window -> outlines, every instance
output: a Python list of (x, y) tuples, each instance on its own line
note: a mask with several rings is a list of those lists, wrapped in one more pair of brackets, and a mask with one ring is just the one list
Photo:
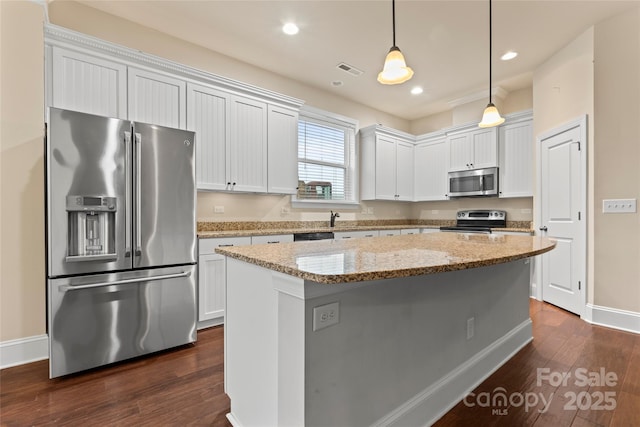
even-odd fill
[(307, 206), (311, 204), (320, 205), (342, 205), (346, 204), (357, 205), (357, 183), (355, 134), (357, 122), (351, 119), (339, 116), (335, 114), (304, 106), (300, 113), (298, 128), (298, 190), (297, 195), (293, 197), (294, 204)]

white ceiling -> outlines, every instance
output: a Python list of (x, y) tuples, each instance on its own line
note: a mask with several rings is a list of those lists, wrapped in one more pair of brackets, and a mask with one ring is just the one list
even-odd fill
[[(411, 120), (450, 108), (447, 102), (483, 93), (488, 98), (489, 4), (487, 0), (397, 0), (396, 5), (396, 43), (415, 72), (413, 79), (401, 85), (384, 86), (375, 81), (392, 41), (390, 0), (321, 0), (273, 1), (269, 0), (201, 1), (109, 1), (83, 0), (82, 3), (299, 81), (400, 117)], [(543, 0), (493, 0), (493, 85), (511, 91), (531, 85), (532, 70), (592, 25), (637, 5), (640, 0), (622, 1), (605, 0), (567, 1)], [(299, 35), (289, 37), (280, 31), (286, 21), (295, 21), (300, 28)], [(354, 77), (336, 68), (342, 61), (365, 72), (359, 77)], [(500, 61), (498, 56), (509, 50), (517, 50), (520, 56), (509, 62)], [(424, 93), (418, 96), (410, 95), (410, 89), (417, 85), (424, 87)], [(342, 87), (331, 86), (335, 80), (343, 81)]]

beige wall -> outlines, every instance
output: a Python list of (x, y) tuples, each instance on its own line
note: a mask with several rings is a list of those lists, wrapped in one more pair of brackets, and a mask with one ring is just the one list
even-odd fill
[(640, 200), (640, 5), (636, 10), (617, 16), (595, 26), (594, 45), (595, 67), (595, 129), (593, 157), (594, 161), (594, 187), (592, 203), (594, 216), (594, 277), (592, 282), (594, 286), (593, 302), (597, 305), (640, 312), (640, 214), (602, 214), (602, 199), (621, 198), (634, 198)]
[(43, 69), (43, 7), (31, 2), (16, 2), (0, 1), (0, 131), (1, 163), (0, 186), (1, 191), (0, 266), (0, 341), (4, 341), (43, 334), (45, 330), (44, 210), (44, 185), (43, 144), (44, 128), (43, 121), (44, 92)]

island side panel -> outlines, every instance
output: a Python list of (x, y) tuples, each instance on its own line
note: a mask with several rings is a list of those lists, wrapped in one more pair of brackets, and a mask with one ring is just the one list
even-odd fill
[[(387, 425), (425, 425), (434, 421), (532, 338), (528, 304), (530, 275), (528, 259), (499, 265), (423, 276), (367, 282), (368, 286), (306, 300), (305, 381), (305, 426), (347, 425), (352, 426)], [(340, 323), (318, 331), (312, 331), (312, 312), (314, 307), (338, 301)], [(467, 341), (467, 318), (475, 318), (474, 337)]]
[(271, 271), (258, 266), (226, 257), (227, 278), (225, 320), (225, 387), (231, 402), (231, 413), (227, 416), (234, 426), (277, 426), (277, 384), (278, 364), (277, 353), (278, 293), (273, 290)]

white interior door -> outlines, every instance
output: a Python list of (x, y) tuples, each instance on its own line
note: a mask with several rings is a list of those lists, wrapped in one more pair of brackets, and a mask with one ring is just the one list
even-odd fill
[(540, 235), (554, 239), (557, 243), (555, 249), (542, 255), (541, 260), (542, 299), (581, 316), (584, 306), (585, 260), (585, 243), (584, 191), (585, 181), (583, 156), (587, 141), (580, 141), (584, 132), (578, 123), (576, 126), (566, 128), (558, 133), (550, 133), (548, 137), (541, 139), (540, 150), (540, 170), (541, 186), (539, 194), (540, 204)]

